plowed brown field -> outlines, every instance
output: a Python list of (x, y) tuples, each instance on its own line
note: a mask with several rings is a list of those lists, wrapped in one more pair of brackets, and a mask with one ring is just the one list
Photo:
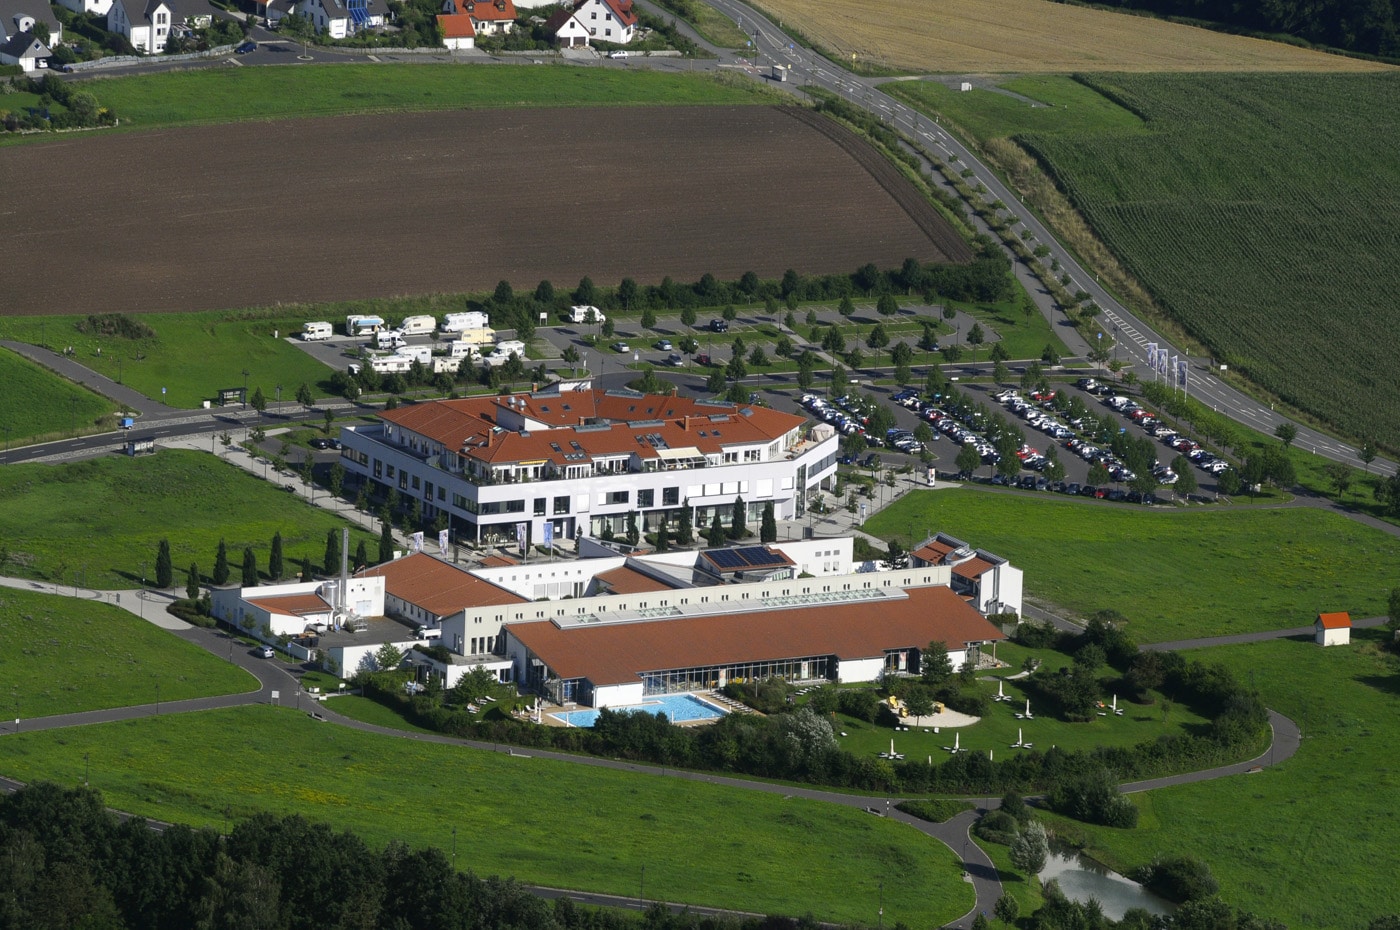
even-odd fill
[(886, 162), (852, 156), (865, 143), (836, 126), (815, 128), (780, 108), (742, 106), (464, 111), (317, 119), (77, 137), (0, 152), (12, 194), (7, 199), (6, 267), (32, 270), (36, 276), (3, 313), (190, 310), (488, 289), (504, 278), (523, 288), (545, 279), (571, 288), (584, 274), (605, 285), (630, 275), (642, 282), (695, 279), (707, 272), (729, 279), (751, 269), (764, 276), (853, 270), (866, 262), (892, 267), (910, 256), (929, 261), (968, 260), (967, 246)]

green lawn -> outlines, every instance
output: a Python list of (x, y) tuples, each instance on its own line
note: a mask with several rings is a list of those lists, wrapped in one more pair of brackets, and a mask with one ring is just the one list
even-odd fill
[(922, 927), (942, 925), (973, 903), (955, 854), (909, 827), (856, 809), (686, 780), (637, 775), (572, 764), (368, 734), (320, 722), (286, 709), (258, 706), (8, 737), (0, 741), (0, 771), (25, 781), (44, 778), (67, 784), (79, 782), (88, 753), (92, 782), (111, 806), (157, 819), (220, 826), (226, 805), (236, 820), (261, 810), (303, 816), (357, 831), (374, 845), (402, 839), (418, 846), (450, 844), (451, 826), (459, 827), (463, 866), (481, 874), (512, 874), (524, 882), (636, 895), (643, 865), (648, 897), (761, 912), (812, 913), (824, 920), (870, 923), (879, 910), (881, 881), (886, 919)]
[[(212, 571), (219, 539), (226, 539), (234, 580), (238, 579), (244, 546), (253, 547), (260, 569), (265, 573), (273, 534), (282, 532), (287, 574), (294, 572), (301, 557), (310, 556), (315, 567), (323, 561), (327, 531), (349, 525), (345, 521), (205, 452), (168, 450), (136, 459), (118, 456), (65, 465), (8, 465), (0, 474), (0, 574), (71, 582), (80, 575), (86, 588), (131, 588), (140, 582), (144, 563), (147, 581), (154, 585), (154, 566), (160, 539), (170, 540), (176, 585), (183, 587), (186, 568), (196, 561), (206, 579)], [(373, 549), (376, 540), (352, 524), (351, 547), (366, 538)]]
[(941, 83), (930, 81), (891, 82), (881, 86), (886, 92), (927, 112), (936, 112), (979, 139), (1008, 136), (1021, 132), (1081, 132), (1128, 133), (1145, 131), (1144, 123), (1138, 116), (1070, 77), (1055, 75), (1033, 75), (998, 82), (998, 86), (1039, 103), (1036, 107), (1010, 94), (977, 88), (967, 92), (957, 91)]
[(0, 717), (25, 719), (155, 702), (157, 685), (162, 702), (256, 690), (258, 686), (252, 675), (112, 604), (10, 588), (0, 589), (0, 713)]
[(485, 68), (445, 64), (372, 64), (368, 63), (193, 70), (92, 81), (90, 88), (102, 104), (115, 110), (125, 127), (137, 129), (178, 124), (276, 119), (379, 111), (477, 108), (665, 104), (734, 104), (771, 102), (771, 96), (746, 83), (703, 74), (658, 73), (647, 69), (595, 69), (553, 65)]
[(220, 311), (197, 313), (142, 314), (139, 319), (154, 331), (155, 337), (133, 340), (82, 334), (75, 327), (85, 316), (7, 317), (0, 319), (0, 333), (5, 338), (52, 347), (73, 345), (78, 362), (170, 406), (194, 408), (206, 400), (217, 399), (219, 389), (243, 387), (245, 369), (249, 394), (260, 387), (271, 406), (280, 383), (284, 402), (292, 402), (299, 384), (307, 383), (318, 396), (327, 392), (322, 383), (332, 371), (283, 338), (300, 330), (308, 318), (303, 308), (294, 305), (264, 310)]
[(0, 430), (5, 446), (23, 444), (45, 438), (54, 439), (88, 431), (101, 426), (109, 429), (116, 427), (112, 416), (119, 405), (84, 388), (71, 383), (40, 366), (6, 349), (0, 349), (0, 384), (4, 385), (4, 403), (0, 410)]
[(361, 722), (383, 727), (415, 733), (437, 733), (435, 731), (415, 725), (393, 710), (374, 700), (356, 695), (337, 696), (326, 702), (327, 709)]
[(1382, 614), (1400, 556), (1400, 540), (1335, 514), (1304, 508), (1166, 511), (969, 490), (915, 491), (866, 521), (866, 531), (908, 544), (911, 535), (942, 531), (1003, 556), (1025, 571), (1026, 592), (1082, 614), (1113, 608), (1128, 618), (1133, 635), (1144, 643), (1304, 626), (1320, 611), (1349, 611), (1358, 618)]
[(1384, 631), (1353, 632), (1353, 646), (1322, 649), (1309, 642), (1290, 640), (1206, 650), (1187, 655), (1226, 664), (1242, 679), (1254, 681), (1269, 706), (1297, 721), (1305, 738), (1295, 758), (1261, 773), (1154, 791), (1133, 797), (1143, 811), (1139, 829), (1128, 831), (1078, 827), (1093, 839), (1093, 853), (1121, 871), (1159, 855), (1191, 854), (1205, 860), (1220, 881), (1223, 899), (1286, 925), (1321, 930), (1359, 930), (1379, 915), (1400, 912), (1400, 892), (1391, 880), (1394, 851), (1400, 847), (1400, 817), (1388, 802), (1400, 788), (1394, 725), (1400, 714), (1400, 663), (1377, 649)]

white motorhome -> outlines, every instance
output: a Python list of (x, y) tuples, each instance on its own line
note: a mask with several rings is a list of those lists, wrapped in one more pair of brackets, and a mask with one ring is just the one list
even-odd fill
[(458, 332), (466, 330), (486, 328), (489, 324), (488, 314), (480, 311), (452, 313), (446, 315), (439, 328), (444, 332)]
[(407, 344), (403, 336), (398, 330), (381, 330), (375, 334), (375, 347), (379, 349), (395, 349)]
[(441, 356), (433, 356), (431, 359), (432, 370), (434, 374), (445, 373), (454, 373), (458, 372), (460, 365), (467, 360), (461, 357)]
[(570, 307), (571, 311), (570, 321), (576, 324), (595, 322), (600, 323), (605, 322), (606, 318), (602, 311), (596, 307), (589, 305), (578, 305)]
[(405, 345), (398, 347), (395, 351), (396, 355), (418, 360), (424, 364), (430, 364), (432, 357), (432, 347), (427, 345)]
[(329, 322), (320, 321), (316, 322), (307, 322), (304, 327), (301, 337), (304, 341), (321, 341), (330, 339), (333, 335), (333, 327)]
[(480, 354), (480, 348), (479, 344), (464, 340), (454, 340), (448, 344), (448, 357), (459, 359), (466, 358), (471, 358)]
[(457, 340), (477, 345), (492, 345), (496, 331), (488, 327), (459, 330), (455, 333)]
[(346, 317), (346, 331), (349, 336), (366, 336), (374, 334), (386, 326), (383, 318), (372, 315), (351, 315)]
[(435, 317), (428, 315), (417, 315), (405, 318), (398, 330), (405, 335), (425, 335), (430, 333), (436, 328), (437, 322)]
[[(410, 371), (414, 359), (408, 356), (388, 355), (368, 358), (369, 369), (381, 374), (404, 373)], [(349, 373), (353, 375), (359, 373), (362, 366), (358, 363), (351, 363), (348, 367)]]
[(517, 354), (523, 361), (526, 356), (526, 347), (524, 341), (512, 340), (507, 340), (496, 344), (492, 354), (498, 354), (506, 356), (513, 352)]

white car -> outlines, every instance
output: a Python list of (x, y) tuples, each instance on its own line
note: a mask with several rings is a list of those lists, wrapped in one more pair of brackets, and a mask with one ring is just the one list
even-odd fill
[(273, 658), (275, 654), (273, 648), (268, 645), (263, 645), (257, 649), (257, 655), (262, 658), (268, 659)]
[(629, 53), (624, 50), (616, 50), (611, 52), (610, 52), (608, 57), (611, 59), (619, 59), (623, 60), (628, 59)]

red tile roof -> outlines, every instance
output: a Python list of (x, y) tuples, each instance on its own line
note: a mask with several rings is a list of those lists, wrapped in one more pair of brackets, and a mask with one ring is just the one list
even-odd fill
[(519, 560), (509, 556), (501, 555), (492, 555), (482, 558), (480, 563), (482, 567), (505, 567), (519, 565)]
[(470, 15), (458, 13), (452, 14), (438, 14), (437, 21), (445, 38), (459, 38), (474, 37), (476, 33), (475, 23)]
[(330, 604), (318, 594), (308, 593), (263, 597), (265, 598), (247, 598), (251, 605), (279, 614), (298, 615), (324, 612), (331, 609)]
[(634, 682), (642, 672), (834, 654), (838, 659), (874, 658), (888, 649), (922, 649), (937, 639), (958, 650), (964, 643), (1004, 639), (1003, 634), (947, 587), (910, 588), (906, 598), (650, 621), (561, 628), (550, 621), (506, 625), (508, 630), (563, 679), (587, 678), (596, 685)]
[(1352, 627), (1352, 621), (1348, 612), (1335, 612), (1331, 613), (1320, 613), (1316, 621), (1321, 624), (1324, 629), (1340, 629)]
[(610, 593), (621, 595), (657, 591), (672, 590), (673, 586), (667, 584), (626, 565), (595, 576), (596, 580), (606, 585)]
[(435, 616), (448, 616), (465, 608), (524, 603), (525, 598), (425, 553), (415, 554), (361, 571), (358, 576), (381, 576), (385, 578), (386, 593), (415, 605)]
[(638, 19), (633, 9), (633, 0), (601, 0), (613, 13), (624, 26), (636, 26)]
[[(658, 448), (695, 449), (701, 454), (719, 454), (725, 447), (775, 441), (805, 423), (805, 418), (767, 408), (704, 403), (695, 399), (652, 395), (614, 394), (597, 390), (538, 395), (518, 395), (426, 402), (383, 412), (380, 419), (484, 463), (551, 462), (560, 466), (583, 460), (569, 459), (569, 455), (659, 457)], [(527, 428), (520, 432), (496, 427), (517, 417), (527, 420)]]
[(979, 557), (976, 557), (957, 564), (952, 567), (952, 573), (974, 581), (987, 571), (993, 568), (993, 564)]
[(932, 565), (942, 565), (947, 555), (954, 551), (957, 547), (934, 540), (921, 547), (913, 553), (914, 557)]

